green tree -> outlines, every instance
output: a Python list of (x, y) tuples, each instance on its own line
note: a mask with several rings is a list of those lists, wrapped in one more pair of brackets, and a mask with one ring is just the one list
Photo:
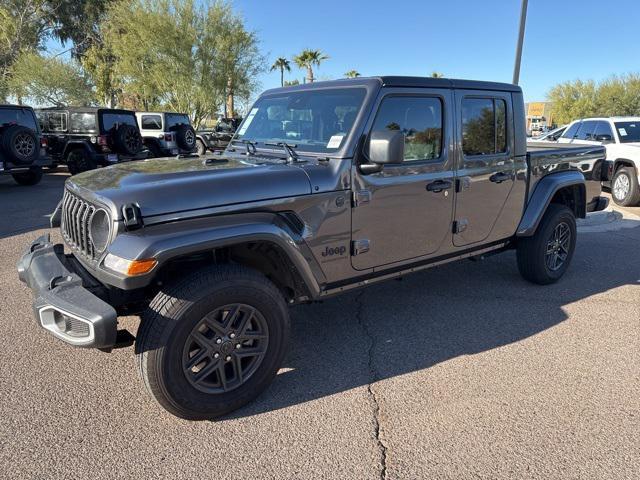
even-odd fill
[(21, 54), (14, 64), (9, 84), (10, 91), (21, 103), (26, 100), (32, 103), (43, 105), (65, 106), (72, 105), (87, 105), (93, 102), (93, 93), (91, 84), (83, 73), (79, 65), (73, 61), (65, 61), (59, 58), (45, 57), (35, 52), (26, 52)]
[(319, 67), (321, 63), (329, 57), (320, 50), (315, 50), (305, 49), (298, 55), (296, 55), (293, 59), (297, 66), (302, 69), (306, 69), (307, 73), (307, 81), (311, 84), (314, 80), (314, 74), (313, 67)]
[(361, 75), (358, 71), (354, 70), (351, 70), (347, 72), (343, 75), (347, 78), (356, 78), (361, 76)]
[(281, 86), (284, 86), (284, 71), (290, 72), (291, 70), (290, 64), (289, 60), (283, 57), (278, 57), (275, 61), (271, 67), (270, 66), (270, 71), (280, 70)]
[(300, 85), (300, 81), (297, 79), (292, 79), (294, 80), (286, 81), (284, 82), (284, 86), (293, 86)]
[(436, 71), (433, 71), (430, 75), (430, 77), (435, 78), (444, 78), (444, 74)]

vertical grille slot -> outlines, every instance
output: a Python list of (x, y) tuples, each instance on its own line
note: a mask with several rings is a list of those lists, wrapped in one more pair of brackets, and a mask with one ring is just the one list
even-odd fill
[(89, 234), (89, 223), (93, 214), (97, 210), (94, 206), (67, 190), (65, 189), (62, 202), (62, 214), (61, 231), (64, 238), (67, 243), (72, 249), (76, 250), (89, 259), (95, 259), (95, 249), (91, 241)]

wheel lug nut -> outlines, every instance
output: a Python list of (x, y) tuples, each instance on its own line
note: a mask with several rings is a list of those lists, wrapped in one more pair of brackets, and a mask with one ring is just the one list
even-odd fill
[(231, 360), (231, 356), (227, 356), (226, 358), (225, 356), (225, 359), (227, 362)]
[(242, 345), (239, 343), (238, 343), (235, 348), (238, 349), (240, 349)]
[(222, 343), (222, 339), (221, 338), (217, 338), (216, 340), (216, 344), (220, 344)]
[(232, 333), (228, 336), (232, 339), (235, 338), (236, 334), (235, 336), (235, 333)]
[(219, 353), (215, 353), (214, 356), (215, 359), (219, 358), (220, 354), (219, 356)]

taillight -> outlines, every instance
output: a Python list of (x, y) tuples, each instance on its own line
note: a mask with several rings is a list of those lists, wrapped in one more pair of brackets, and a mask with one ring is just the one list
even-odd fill
[(173, 140), (173, 133), (165, 133), (164, 136), (165, 141), (169, 142)]
[(106, 135), (100, 135), (99, 137), (98, 135), (97, 141), (100, 146), (108, 146), (108, 140)]
[(48, 144), (48, 139), (45, 137), (41, 137), (40, 142), (41, 144), (41, 148), (47, 148)]

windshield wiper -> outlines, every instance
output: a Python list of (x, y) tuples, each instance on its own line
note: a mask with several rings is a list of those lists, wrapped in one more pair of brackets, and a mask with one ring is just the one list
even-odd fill
[(276, 143), (265, 143), (265, 145), (270, 146), (275, 146), (282, 147), (287, 155), (287, 162), (300, 162), (299, 157), (293, 148), (297, 148), (297, 145), (293, 144), (289, 144), (285, 142), (278, 142)]
[(245, 139), (239, 141), (244, 144), (246, 148), (246, 155), (248, 156), (252, 155), (256, 155), (257, 150), (256, 149), (256, 141), (249, 140)]

